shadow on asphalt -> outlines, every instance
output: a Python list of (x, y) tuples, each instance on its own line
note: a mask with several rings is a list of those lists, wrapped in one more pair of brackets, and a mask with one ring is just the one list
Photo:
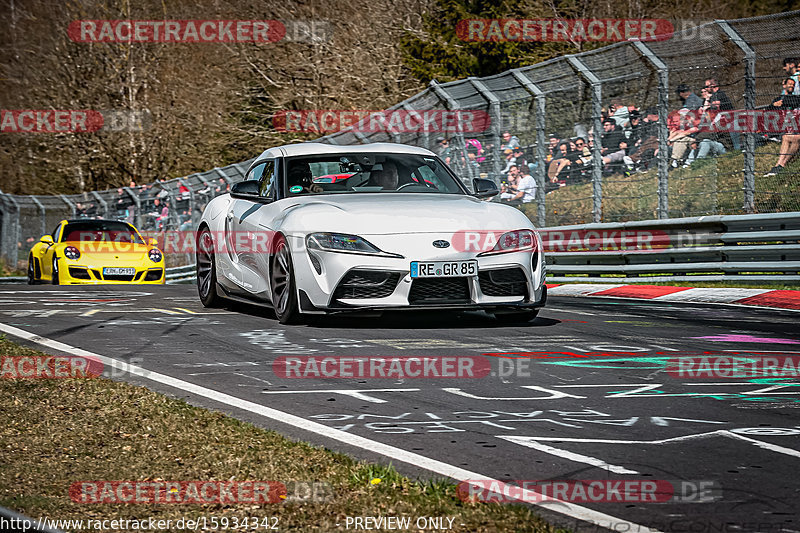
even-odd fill
[[(333, 328), (338, 329), (464, 329), (487, 328), (531, 328), (552, 326), (561, 323), (557, 319), (538, 317), (534, 320), (526, 323), (512, 321), (506, 318), (496, 318), (492, 315), (481, 311), (454, 312), (432, 311), (388, 311), (378, 315), (336, 314), (321, 316), (309, 316), (305, 322), (297, 326), (286, 327), (309, 327), (323, 329)], [(259, 317), (272, 321), (279, 326), (274, 313), (270, 308), (238, 302), (227, 302), (224, 307), (231, 311)]]

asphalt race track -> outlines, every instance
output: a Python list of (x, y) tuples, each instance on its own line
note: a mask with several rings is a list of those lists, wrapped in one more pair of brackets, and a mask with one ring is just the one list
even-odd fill
[[(379, 318), (330, 318), (310, 326), (281, 326), (267, 309), (238, 305), (220, 309), (203, 309), (193, 285), (80, 287), (0, 286), (0, 323), (245, 400), (479, 474), (501, 480), (666, 480), (682, 490), (682, 501), (576, 503), (621, 520), (607, 525), (618, 531), (635, 531), (635, 524), (663, 531), (799, 531), (800, 383), (796, 378), (682, 378), (664, 370), (669, 358), (700, 352), (753, 351), (800, 355), (800, 313), (750, 308), (592, 298), (552, 297), (536, 321), (526, 327), (505, 324), (479, 312), (462, 315), (391, 313)], [(278, 356), (323, 356), (482, 356), (491, 363), (491, 374), (477, 379), (280, 379), (272, 369)], [(126, 379), (335, 450), (395, 465), (403, 474), (432, 476), (421, 463), (412, 464), (330, 438), (140, 376), (121, 375)], [(574, 519), (544, 511), (545, 517), (586, 532)], [(549, 509), (575, 515), (568, 507), (550, 503)]]

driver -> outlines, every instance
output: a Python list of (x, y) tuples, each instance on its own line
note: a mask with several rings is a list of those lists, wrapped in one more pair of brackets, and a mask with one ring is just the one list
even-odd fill
[[(294, 162), (290, 167), (288, 172), (287, 183), (289, 192), (293, 194), (310, 193), (316, 193), (323, 192), (323, 188), (318, 184), (313, 183), (311, 170), (308, 162)], [(302, 187), (302, 191), (295, 192), (292, 189), (297, 186)]]
[(398, 171), (396, 165), (391, 162), (384, 162), (382, 170), (372, 171), (371, 180), (375, 185), (380, 186), (385, 190), (396, 190), (399, 182)]

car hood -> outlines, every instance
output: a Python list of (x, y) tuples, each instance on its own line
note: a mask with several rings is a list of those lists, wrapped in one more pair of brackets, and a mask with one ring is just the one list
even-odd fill
[(62, 243), (62, 248), (69, 246), (77, 247), (81, 253), (81, 258), (105, 261), (121, 260), (126, 261), (138, 261), (146, 258), (149, 251), (152, 247), (147, 245), (135, 243), (118, 243), (103, 241), (97, 242), (70, 242)]
[(483, 201), (471, 196), (428, 193), (367, 193), (347, 195), (324, 195), (287, 199), (288, 204), (284, 210), (283, 227), (293, 233), (306, 233), (310, 231), (323, 231), (365, 235), (456, 232), (464, 230), (504, 230), (534, 228), (532, 222), (518, 209), (505, 205)]

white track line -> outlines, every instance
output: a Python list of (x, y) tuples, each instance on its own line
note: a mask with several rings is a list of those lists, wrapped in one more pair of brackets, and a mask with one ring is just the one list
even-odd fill
[[(281, 411), (152, 371), (34, 334), (0, 322), (0, 330), (10, 335), (62, 352), (77, 356), (95, 358), (105, 365), (125, 371), (131, 374), (230, 406), (240, 409), (368, 451), (460, 481), (476, 480), (502, 483), (495, 479), (383, 443), (352, 434)], [(612, 528), (624, 524), (627, 531), (635, 531), (639, 533), (660, 533), (659, 531), (584, 507), (552, 498), (534, 491), (520, 489), (520, 500), (536, 505), (561, 514), (596, 525), (613, 524)], [(546, 503), (558, 503), (558, 509), (549, 509)]]
[(639, 474), (638, 471), (628, 469), (624, 467), (610, 464), (597, 458), (557, 448), (537, 442), (533, 438), (522, 436), (495, 436), (498, 438), (553, 455), (562, 458), (591, 465), (598, 468), (619, 474)]

